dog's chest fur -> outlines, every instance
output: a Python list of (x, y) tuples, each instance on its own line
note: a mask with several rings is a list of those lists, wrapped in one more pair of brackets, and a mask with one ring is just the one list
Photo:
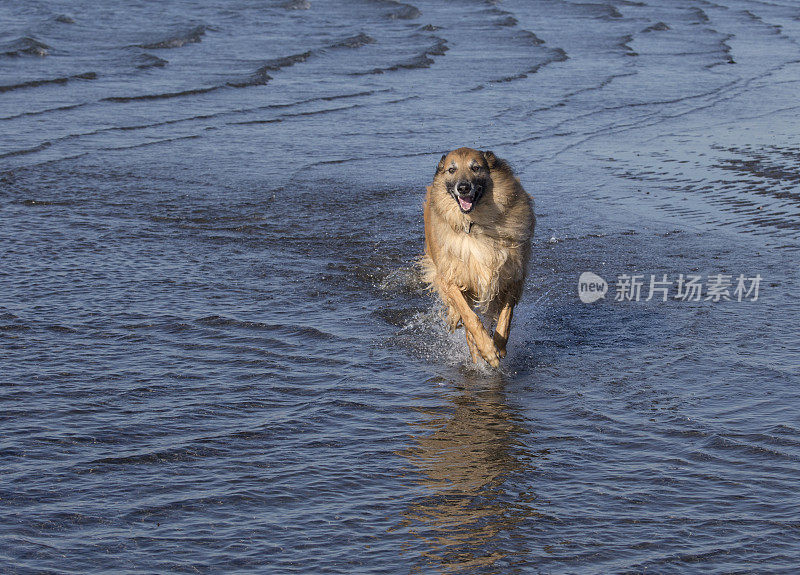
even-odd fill
[(473, 224), (468, 234), (463, 228), (455, 229), (448, 225), (440, 238), (442, 250), (452, 257), (444, 258), (449, 264), (449, 270), (443, 270), (448, 277), (478, 303), (486, 305), (492, 301), (502, 289), (505, 282), (516, 280), (514, 269), (519, 266), (515, 264), (514, 249), (508, 242), (490, 236), (483, 232), (481, 226)]

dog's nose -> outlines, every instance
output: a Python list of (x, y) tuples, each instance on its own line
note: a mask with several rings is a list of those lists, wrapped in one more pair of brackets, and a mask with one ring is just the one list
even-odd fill
[(461, 194), (465, 194), (471, 191), (471, 185), (467, 182), (462, 181), (457, 183), (456, 190)]

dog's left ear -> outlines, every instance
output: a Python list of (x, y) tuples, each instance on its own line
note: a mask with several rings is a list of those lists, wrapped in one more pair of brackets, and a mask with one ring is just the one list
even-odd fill
[(447, 156), (447, 153), (446, 153), (442, 155), (437, 167), (435, 175), (437, 175), (443, 171), (445, 166), (445, 160)]
[(497, 163), (497, 159), (495, 155), (492, 151), (483, 151), (482, 154), (489, 168), (494, 169)]

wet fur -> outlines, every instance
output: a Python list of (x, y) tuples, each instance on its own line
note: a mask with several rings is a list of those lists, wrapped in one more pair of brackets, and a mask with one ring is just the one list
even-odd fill
[[(504, 356), (514, 307), (521, 298), (530, 252), (530, 243), (535, 224), (532, 201), (507, 163), (490, 152), (461, 148), (441, 157), (432, 184), (428, 186), (424, 208), (425, 230), (425, 253), (420, 261), (424, 279), (440, 296), (447, 306), (447, 322), (452, 331), (461, 324), (465, 327), (467, 342), (474, 362), (479, 355), (493, 366), (499, 365), (499, 358)], [(464, 213), (459, 204), (453, 183), (468, 182), (481, 191), (469, 213)], [(490, 336), (475, 313), (474, 308), (487, 315), (497, 327), (494, 336)]]

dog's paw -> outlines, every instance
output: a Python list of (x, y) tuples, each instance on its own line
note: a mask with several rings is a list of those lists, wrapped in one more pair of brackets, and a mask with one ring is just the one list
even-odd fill
[(486, 352), (481, 352), (483, 359), (490, 365), (495, 368), (499, 367), (500, 363), (499, 361), (500, 357), (497, 352), (495, 348), (490, 351)]
[(506, 349), (507, 337), (503, 337), (496, 331), (493, 336), (493, 341), (496, 348), (498, 354), (500, 358), (504, 358), (506, 355)]

